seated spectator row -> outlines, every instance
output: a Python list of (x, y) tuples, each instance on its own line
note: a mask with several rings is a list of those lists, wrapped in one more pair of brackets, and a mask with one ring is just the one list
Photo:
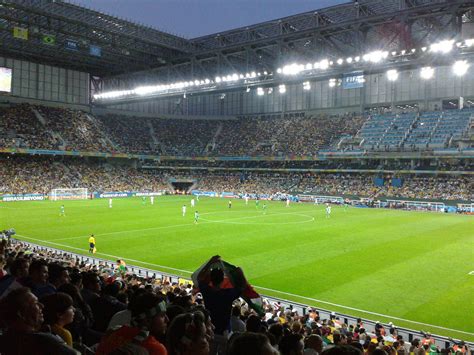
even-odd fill
[[(37, 193), (48, 194), (53, 188), (88, 188), (89, 192), (136, 191), (166, 191), (173, 192), (172, 180), (184, 180), (193, 182), (191, 188), (208, 191), (263, 194), (296, 193), (326, 195), (350, 195), (373, 198), (388, 197), (419, 199), (454, 200), (474, 201), (474, 183), (470, 177), (462, 176), (432, 176), (428, 175), (420, 176), (402, 175), (403, 183), (401, 187), (392, 187), (390, 174), (338, 173), (340, 174), (266, 171), (268, 172), (249, 171), (241, 172), (221, 170), (220, 171), (156, 169), (134, 168), (129, 165), (119, 165), (89, 161), (79, 158), (64, 158), (0, 155), (0, 194)], [(375, 186), (374, 177), (384, 178), (384, 186)]]

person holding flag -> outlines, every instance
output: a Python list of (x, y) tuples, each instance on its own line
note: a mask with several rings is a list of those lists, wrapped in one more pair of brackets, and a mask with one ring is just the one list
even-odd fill
[(210, 313), (212, 321), (215, 327), (215, 341), (216, 351), (225, 351), (228, 336), (230, 329), (230, 321), (233, 301), (241, 296), (258, 314), (263, 315), (264, 313), (262, 306), (263, 302), (260, 296), (247, 281), (241, 268), (232, 265), (222, 260), (220, 256), (217, 255), (213, 257), (192, 274), (193, 283), (198, 286), (198, 290), (195, 289), (195, 293), (199, 292), (202, 294), (205, 305)]

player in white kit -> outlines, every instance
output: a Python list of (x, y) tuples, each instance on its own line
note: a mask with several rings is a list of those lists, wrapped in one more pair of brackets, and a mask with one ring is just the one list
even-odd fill
[(154, 205), (154, 196), (152, 196), (151, 195), (150, 200), (151, 205)]
[(326, 218), (330, 218), (331, 211), (331, 207), (328, 202), (326, 205)]
[(109, 208), (112, 208), (112, 202), (113, 204), (112, 199), (112, 198), (109, 198)]
[(289, 197), (287, 197), (286, 202), (286, 207), (289, 207), (290, 203), (290, 201)]
[(192, 199), (191, 200), (191, 207), (194, 208), (195, 206), (195, 202), (194, 198)]
[(184, 217), (186, 213), (186, 205), (183, 205), (182, 208), (182, 216)]
[(247, 195), (245, 195), (245, 204), (248, 205), (249, 200), (249, 196)]

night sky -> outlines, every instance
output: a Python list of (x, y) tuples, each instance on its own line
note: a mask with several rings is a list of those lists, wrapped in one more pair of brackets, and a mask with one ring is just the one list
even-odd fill
[(71, 2), (132, 21), (151, 26), (160, 30), (188, 38), (192, 38), (262, 22), (344, 3), (350, 2), (352, 0), (73, 0)]

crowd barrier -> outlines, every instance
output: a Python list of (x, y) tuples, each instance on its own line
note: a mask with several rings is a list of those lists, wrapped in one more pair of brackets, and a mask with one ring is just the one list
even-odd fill
[[(350, 315), (316, 307), (288, 300), (283, 298), (279, 298), (268, 296), (262, 293), (262, 297), (272, 304), (279, 303), (286, 309), (292, 309), (303, 315), (311, 308), (317, 309), (321, 319), (330, 319), (330, 317), (335, 315), (342, 322), (349, 325), (356, 324), (359, 317), (355, 317)], [(37, 244), (13, 239), (16, 242), (20, 242), (37, 251), (47, 251), (59, 255), (73, 257), (91, 265), (104, 265), (109, 268), (115, 268), (116, 264), (109, 260), (91, 256), (87, 256)], [(190, 282), (191, 280), (178, 275), (167, 273), (162, 271), (145, 268), (128, 264), (128, 271), (140, 277), (146, 277), (159, 279), (168, 278), (171, 283), (181, 283)], [(411, 341), (416, 338), (423, 338), (423, 334), (422, 330), (414, 330), (397, 326), (398, 334), (403, 336), (405, 340)], [(431, 336), (435, 341), (436, 345), (442, 348), (446, 348), (453, 343), (453, 339), (448, 337), (432, 334)], [(367, 331), (373, 332), (377, 321), (364, 318), (362, 320)], [(469, 347), (474, 348), (474, 342), (465, 342)], [(389, 324), (381, 322), (386, 329), (391, 328)]]

